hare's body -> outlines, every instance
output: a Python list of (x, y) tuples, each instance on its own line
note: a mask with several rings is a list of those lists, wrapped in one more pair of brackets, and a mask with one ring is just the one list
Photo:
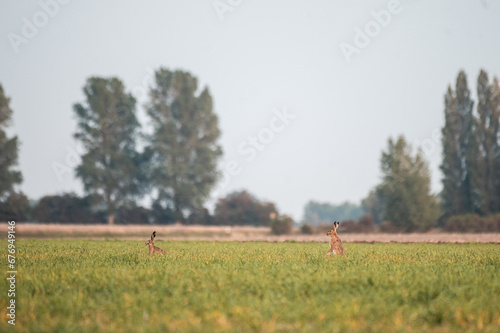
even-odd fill
[(166, 252), (162, 249), (154, 245), (154, 240), (156, 236), (156, 231), (154, 231), (151, 236), (151, 239), (145, 243), (149, 248), (149, 253), (150, 255), (157, 254), (165, 254)]
[(330, 248), (328, 252), (327, 251), (327, 255), (331, 255), (332, 251), (335, 254), (340, 255), (344, 255), (345, 253), (343, 248), (342, 243), (336, 232), (337, 228), (338, 228), (339, 222), (334, 222), (333, 227), (333, 229), (328, 232), (327, 235), (331, 237), (330, 242)]

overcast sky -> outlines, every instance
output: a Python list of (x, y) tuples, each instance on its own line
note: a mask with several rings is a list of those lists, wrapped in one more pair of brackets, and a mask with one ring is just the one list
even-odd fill
[[(470, 89), (475, 90), (478, 72), (482, 67), (491, 75), (500, 75), (500, 2), (487, 0), (447, 1), (402, 0), (360, 1), (239, 0), (169, 1), (60, 1), (67, 4), (47, 1), (2, 1), (0, 5), (0, 80), (14, 110), (14, 123), (9, 133), (20, 138), (20, 165), (24, 178), (21, 189), (31, 198), (70, 191), (83, 193), (82, 185), (72, 172), (56, 173), (53, 165), (72, 167), (77, 146), (72, 136), (76, 127), (72, 104), (83, 101), (82, 87), (89, 76), (119, 76), (143, 106), (152, 71), (161, 66), (189, 71), (199, 78), (200, 86), (208, 86), (213, 95), (215, 111), (219, 116), (224, 154), (220, 169), (234, 172), (218, 188), (218, 196), (235, 190), (247, 189), (259, 198), (275, 202), (281, 211), (299, 219), (308, 200), (338, 203), (348, 200), (357, 203), (380, 181), (379, 159), (389, 137), (403, 134), (412, 143), (426, 143), (426, 156), (432, 171), (432, 190), (439, 193), (441, 187), (439, 131), (443, 125), (443, 94), (462, 68), (467, 72)], [(275, 118), (277, 111), (288, 114), (286, 120)], [(145, 119), (141, 106), (140, 119)]]

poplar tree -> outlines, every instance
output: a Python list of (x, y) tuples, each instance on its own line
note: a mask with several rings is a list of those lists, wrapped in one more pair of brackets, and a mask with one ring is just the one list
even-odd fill
[(495, 77), (491, 86), (490, 102), (492, 111), (492, 117), (490, 123), (493, 129), (492, 137), (496, 137), (496, 141), (494, 141), (494, 148), (492, 149), (493, 155), (493, 169), (496, 198), (493, 202), (492, 208), (492, 212), (496, 213), (500, 213), (500, 86), (499, 81), (497, 77)]
[(474, 155), (473, 148), (474, 144), (473, 129), (473, 103), (467, 83), (467, 79), (464, 72), (460, 71), (456, 81), (456, 87), (454, 92), (450, 86), (445, 96), (445, 124), (442, 130), (442, 150), (443, 160), (441, 165), (441, 169), (443, 173), (443, 187), (442, 196), (443, 206), (447, 216), (474, 212), (473, 190), (472, 189), (470, 169)]
[(474, 196), (473, 197), (474, 203), (479, 213), (483, 215), (488, 215), (499, 211), (500, 207), (500, 176), (499, 172), (500, 166), (499, 159), (500, 159), (499, 106), (498, 104), (500, 91), (498, 88), (498, 80), (494, 80), (493, 84), (490, 85), (488, 75), (485, 71), (481, 70), (478, 77), (477, 90), (478, 99), (476, 116), (474, 120), (474, 145), (473, 149), (474, 155), (471, 164), (470, 172)]

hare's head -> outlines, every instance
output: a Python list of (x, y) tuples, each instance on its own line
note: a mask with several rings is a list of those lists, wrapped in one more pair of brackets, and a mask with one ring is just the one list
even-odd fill
[(336, 231), (338, 227), (339, 223), (340, 222), (335, 222), (334, 221), (333, 226), (331, 230), (327, 232), (327, 236), (331, 236), (336, 234)]
[(156, 236), (156, 231), (154, 231), (151, 236), (151, 239), (146, 242), (145, 245), (147, 245), (154, 244), (154, 240)]

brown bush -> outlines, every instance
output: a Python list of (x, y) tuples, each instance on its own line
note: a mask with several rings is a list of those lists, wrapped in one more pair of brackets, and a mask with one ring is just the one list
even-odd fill
[(376, 230), (376, 226), (375, 221), (373, 216), (369, 215), (364, 215), (359, 218), (358, 223), (359, 227), (363, 233), (368, 233), (375, 232)]
[(394, 225), (392, 221), (385, 221), (381, 223), (379, 231), (386, 233), (398, 233), (402, 231), (401, 229)]
[(314, 228), (308, 224), (307, 223), (303, 225), (300, 229), (301, 233), (304, 234), (313, 234), (314, 232)]
[(360, 231), (360, 229), (358, 223), (354, 220), (344, 220), (346, 221), (342, 221), (339, 225), (338, 231), (344, 233), (359, 233)]
[(278, 235), (291, 234), (293, 230), (293, 223), (294, 223), (292, 218), (286, 215), (282, 215), (275, 218), (271, 221), (271, 229), (273, 234)]
[(261, 201), (246, 191), (229, 193), (225, 198), (219, 199), (216, 205), (212, 223), (216, 225), (242, 225), (265, 226), (269, 226), (272, 219), (272, 214), (277, 212), (277, 209), (273, 203)]
[(322, 224), (315, 227), (314, 228), (314, 233), (321, 234), (325, 234), (332, 229), (332, 225), (333, 223), (329, 224)]
[(500, 214), (482, 217), (476, 214), (469, 214), (467, 215), (453, 216), (448, 219), (445, 225), (445, 230), (449, 232), (474, 233), (500, 232)]
[(371, 233), (376, 231), (376, 227), (374, 219), (371, 215), (364, 215), (360, 217), (358, 222), (351, 220), (342, 221), (339, 226), (339, 232), (350, 233)]

